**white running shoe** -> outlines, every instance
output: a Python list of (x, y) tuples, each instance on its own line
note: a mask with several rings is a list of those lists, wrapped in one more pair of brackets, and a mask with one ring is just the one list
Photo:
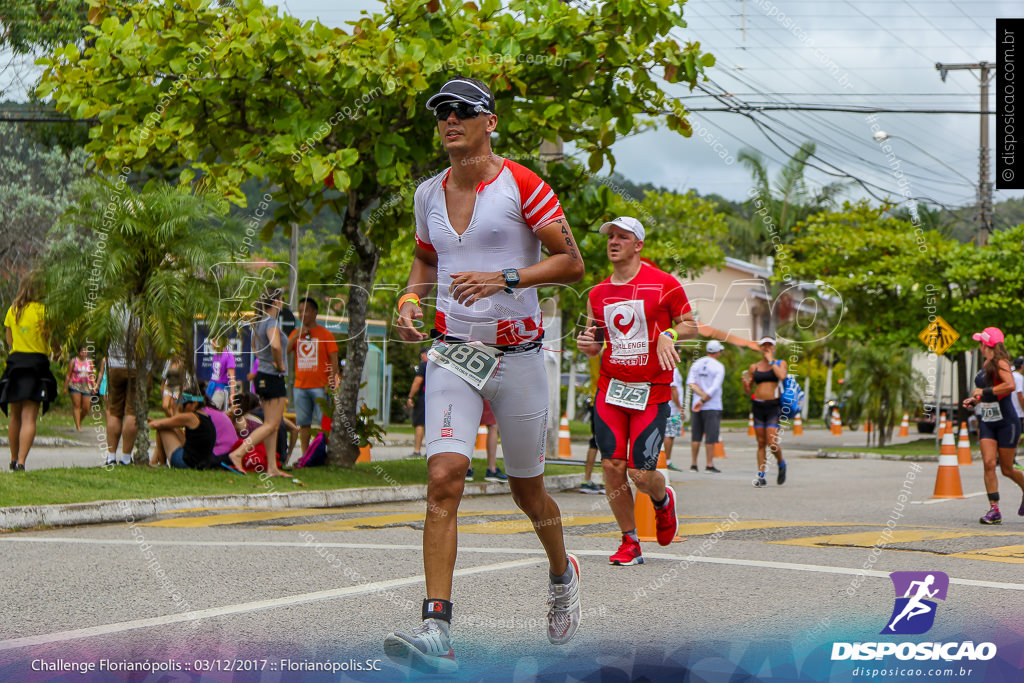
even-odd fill
[(393, 632), (384, 639), (384, 651), (387, 656), (400, 665), (428, 674), (445, 674), (457, 672), (458, 667), (449, 635), (449, 623), (436, 619), (425, 619), (422, 624), (409, 634)]
[(569, 565), (573, 570), (572, 580), (567, 584), (560, 584), (550, 583), (548, 604), (551, 606), (547, 615), (548, 623), (548, 637), (551, 644), (562, 645), (568, 642), (574, 635), (579, 625), (581, 617), (581, 608), (579, 594), (580, 573), (578, 560), (574, 555), (568, 554)]

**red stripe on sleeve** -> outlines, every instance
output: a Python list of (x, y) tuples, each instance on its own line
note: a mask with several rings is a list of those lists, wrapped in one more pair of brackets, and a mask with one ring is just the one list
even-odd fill
[(519, 190), (520, 195), (522, 216), (527, 225), (534, 231), (559, 218), (564, 218), (564, 213), (557, 197), (549, 185), (533, 172), (525, 167), (509, 160), (505, 160), (505, 165), (511, 172)]

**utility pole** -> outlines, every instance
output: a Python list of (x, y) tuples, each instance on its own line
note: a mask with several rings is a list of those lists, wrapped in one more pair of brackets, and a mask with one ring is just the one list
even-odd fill
[(289, 255), (290, 270), (289, 275), (289, 308), (293, 311), (297, 311), (298, 298), (298, 285), (299, 287), (298, 272), (299, 244), (300, 238), (300, 228), (297, 223), (291, 222), (291, 233)]
[(983, 61), (978, 63), (968, 64), (948, 64), (936, 63), (936, 68), (940, 73), (942, 81), (945, 82), (947, 73), (954, 70), (980, 70), (980, 76), (981, 116), (979, 158), (978, 207), (978, 229), (976, 241), (977, 246), (985, 246), (992, 231), (992, 186), (989, 169), (990, 159), (988, 143), (989, 136), (988, 131), (989, 121), (988, 116), (992, 113), (989, 109), (989, 85), (994, 75), (992, 63)]
[[(548, 380), (548, 416), (546, 454), (550, 459), (558, 456), (558, 433), (562, 413), (560, 396), (561, 380), (562, 322), (559, 295), (556, 293), (541, 303), (542, 318), (545, 329), (549, 330), (557, 337), (545, 341), (544, 359)], [(546, 172), (547, 162), (561, 160), (563, 146), (562, 142), (560, 138), (554, 143), (543, 141), (540, 146), (539, 154), (542, 173)], [(570, 364), (574, 361), (572, 350), (569, 354)], [(566, 406), (566, 413), (575, 406)]]

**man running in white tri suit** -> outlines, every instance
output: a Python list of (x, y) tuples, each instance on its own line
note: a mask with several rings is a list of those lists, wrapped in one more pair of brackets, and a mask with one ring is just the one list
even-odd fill
[(452, 581), (457, 549), (457, 515), (485, 398), (489, 400), (503, 438), (504, 463), (514, 501), (531, 520), (549, 560), (548, 638), (552, 644), (564, 644), (575, 634), (580, 617), (578, 561), (565, 551), (559, 508), (543, 487), (547, 415), (547, 379), (540, 347), (543, 334), (536, 285), (579, 282), (584, 272), (582, 259), (555, 193), (533, 171), (491, 152), (490, 137), (497, 125), (493, 95), (484, 83), (471, 78), (454, 78), (426, 102), (435, 115), (442, 142), (449, 155), (451, 167), (420, 185), (415, 193), (416, 249), (406, 294), (399, 299), (397, 329), (403, 341), (418, 342), (426, 337), (414, 322), (423, 316), (419, 301), (437, 287), (434, 345), (430, 352), (426, 380), (426, 452), (428, 468), (427, 510), (422, 537), (427, 599), (423, 603), (422, 624), (409, 633), (389, 633), (383, 646), (387, 655), (399, 663), (427, 673), (449, 673), (458, 670), (450, 638)]

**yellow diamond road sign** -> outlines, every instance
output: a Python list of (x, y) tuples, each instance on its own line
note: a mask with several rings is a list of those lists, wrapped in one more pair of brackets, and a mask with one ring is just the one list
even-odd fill
[(935, 316), (935, 319), (920, 333), (919, 338), (925, 343), (929, 351), (941, 355), (953, 345), (959, 338), (959, 334), (940, 316)]

